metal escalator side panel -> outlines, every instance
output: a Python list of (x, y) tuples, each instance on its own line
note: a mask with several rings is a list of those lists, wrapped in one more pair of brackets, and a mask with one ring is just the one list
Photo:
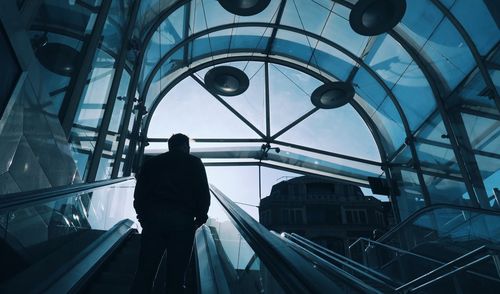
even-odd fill
[(352, 291), (352, 293), (377, 293), (377, 291), (367, 291), (361, 287), (353, 280), (348, 283), (338, 281), (333, 281), (330, 276), (318, 269), (315, 265), (286, 245), (279, 237), (275, 236), (268, 230), (261, 225), (237, 205), (215, 187), (211, 185), (211, 190), (213, 194), (220, 203), (232, 222), (246, 241), (261, 260), (272, 275), (279, 283), (286, 293), (342, 293), (346, 291)]
[(215, 293), (228, 294), (230, 293), (227, 280), (221, 264), (213, 237), (207, 225), (202, 225), (196, 232), (195, 236), (196, 256), (196, 260), (198, 276), (198, 289), (201, 294), (210, 294)]

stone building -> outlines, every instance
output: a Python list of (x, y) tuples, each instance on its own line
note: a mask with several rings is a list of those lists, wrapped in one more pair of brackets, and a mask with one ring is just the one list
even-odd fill
[(372, 237), (373, 230), (378, 229), (384, 231), (393, 220), (385, 203), (372, 196), (365, 196), (359, 187), (351, 184), (346, 184), (341, 182), (308, 176), (302, 176), (274, 185), (269, 196), (261, 200), (259, 211), (261, 223), (268, 228), (277, 232), (296, 233), (316, 242), (321, 245), (340, 253), (344, 253), (348, 245), (359, 237)]

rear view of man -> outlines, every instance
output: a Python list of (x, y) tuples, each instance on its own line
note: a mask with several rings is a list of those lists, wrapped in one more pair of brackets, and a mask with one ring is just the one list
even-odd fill
[(158, 265), (165, 250), (167, 259), (167, 285), (168, 293), (182, 293), (182, 287), (185, 271), (189, 261), (195, 229), (206, 222), (208, 209), (210, 204), (210, 197), (205, 169), (200, 159), (189, 154), (189, 138), (182, 134), (175, 134), (168, 141), (169, 151), (153, 158), (145, 162), (138, 176), (134, 197), (134, 204), (140, 224), (143, 228), (141, 239), (141, 249), (139, 262), (132, 293), (150, 293)]

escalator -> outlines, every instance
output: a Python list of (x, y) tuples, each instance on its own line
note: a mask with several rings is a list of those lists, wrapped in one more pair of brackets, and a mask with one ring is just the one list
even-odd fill
[(281, 237), (300, 253), (310, 255), (319, 260), (326, 262), (328, 266), (341, 268), (371, 286), (383, 292), (406, 293), (497, 293), (500, 286), (499, 240), (500, 236), (500, 213), (493, 211), (447, 205), (435, 205), (419, 211), (376, 241), (364, 238), (360, 238), (349, 247), (349, 258), (331, 251), (295, 234), (282, 233)]
[[(2, 245), (10, 250), (2, 250), (2, 264), (5, 274), (0, 277), (0, 293), (127, 293), (131, 286), (137, 262), (140, 239), (133, 221), (126, 218), (135, 214), (131, 208), (135, 181), (129, 178), (99, 182), (5, 196), (0, 199), (0, 221)], [(213, 197), (209, 215), (209, 222), (196, 231), (194, 253), (186, 293), (331, 293), (377, 293), (381, 292), (340, 271), (334, 274), (324, 271), (313, 262), (290, 248), (277, 236), (267, 230), (214, 187), (210, 187)], [(154, 293), (161, 293), (164, 289), (160, 267), (154, 286)]]
[[(351, 245), (349, 258), (335, 253), (295, 234), (278, 234), (268, 231), (215, 187), (211, 186), (212, 202), (207, 223), (196, 231), (193, 254), (188, 273), (185, 293), (440, 293), (447, 292), (468, 293), (474, 290), (483, 293), (494, 293), (500, 288), (499, 235), (499, 213), (446, 206), (429, 207), (417, 213), (376, 241), (361, 238)], [(134, 214), (132, 203), (135, 181), (131, 178), (120, 179), (4, 196), (0, 200), (0, 259), (0, 293), (128, 293), (133, 280), (139, 252), (140, 237), (134, 221), (127, 219)], [(162, 261), (153, 288), (154, 293), (164, 293), (164, 264)]]

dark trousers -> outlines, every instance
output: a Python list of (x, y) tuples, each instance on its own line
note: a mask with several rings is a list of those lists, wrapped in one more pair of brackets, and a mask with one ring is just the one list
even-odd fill
[[(143, 228), (141, 239), (141, 247), (138, 267), (132, 289), (132, 293), (150, 293), (152, 288), (153, 282), (163, 254), (166, 249), (166, 277), (167, 293), (183, 293), (184, 274), (188, 265), (193, 243), (195, 230), (194, 226), (184, 229), (164, 229), (152, 227)], [(164, 277), (158, 277), (160, 284)]]

